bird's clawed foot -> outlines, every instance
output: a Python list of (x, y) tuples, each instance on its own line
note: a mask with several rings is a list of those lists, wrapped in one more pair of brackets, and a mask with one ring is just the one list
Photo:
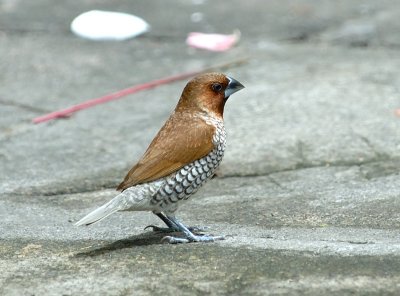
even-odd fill
[[(153, 232), (162, 233), (180, 232), (181, 231), (179, 228), (175, 227), (160, 227), (153, 225), (149, 225), (144, 228), (144, 230), (151, 228)], [(204, 232), (210, 228), (206, 226), (191, 226), (193, 227), (188, 227), (188, 230), (191, 232)]]
[(211, 236), (199, 233), (199, 232), (203, 232), (209, 228), (207, 227), (187, 227), (177, 220), (175, 216), (169, 215), (165, 215), (162, 213), (154, 213), (169, 227), (165, 228), (162, 228), (152, 225), (147, 226), (146, 229), (151, 227), (155, 232), (167, 233), (176, 232), (181, 232), (185, 237), (165, 236), (161, 241), (172, 244), (184, 243), (197, 242), (213, 242), (217, 240), (222, 240), (225, 238), (222, 236)]
[(222, 240), (226, 239), (222, 236), (218, 236), (198, 235), (191, 235), (193, 236), (188, 236), (184, 238), (169, 236), (165, 236), (162, 240), (162, 242), (173, 244), (187, 243), (196, 242), (213, 242), (217, 240)]

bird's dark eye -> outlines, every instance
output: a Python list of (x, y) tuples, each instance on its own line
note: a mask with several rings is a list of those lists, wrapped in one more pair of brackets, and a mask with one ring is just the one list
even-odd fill
[(212, 89), (217, 92), (220, 92), (222, 89), (222, 85), (219, 83), (215, 83), (212, 85)]

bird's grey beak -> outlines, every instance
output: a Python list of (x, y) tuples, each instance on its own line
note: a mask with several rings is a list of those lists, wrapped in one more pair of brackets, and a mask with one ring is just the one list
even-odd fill
[(225, 99), (228, 99), (230, 95), (231, 95), (236, 92), (244, 88), (244, 87), (241, 83), (234, 79), (228, 76), (227, 77), (227, 78), (229, 81), (227, 88), (225, 90)]

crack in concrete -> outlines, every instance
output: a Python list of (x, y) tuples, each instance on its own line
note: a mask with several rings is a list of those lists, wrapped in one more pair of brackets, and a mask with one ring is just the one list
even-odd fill
[[(314, 164), (306, 163), (308, 164), (300, 164), (290, 168), (286, 168), (279, 170), (271, 171), (267, 173), (259, 173), (242, 175), (240, 174), (227, 174), (220, 177), (221, 179), (228, 178), (243, 177), (241, 178), (258, 177), (269, 176), (273, 174), (291, 172), (299, 170), (316, 168), (339, 167), (351, 167), (356, 166), (360, 167), (366, 165), (377, 163), (384, 161), (400, 161), (400, 159), (396, 158), (391, 158), (389, 157), (384, 159), (376, 158), (372, 158), (368, 160), (360, 161), (346, 161), (326, 162), (324, 163), (322, 162)], [(400, 172), (400, 167), (399, 170)]]
[(286, 190), (288, 190), (288, 188), (284, 186), (274, 178), (270, 175), (267, 175), (267, 176), (271, 183), (272, 183), (281, 189)]
[(41, 114), (44, 113), (48, 113), (49, 111), (44, 109), (21, 103), (0, 99), (0, 105), (10, 106), (15, 107), (26, 110), (32, 112)]
[(298, 140), (296, 144), (296, 154), (299, 160), (300, 161), (296, 163), (295, 168), (296, 169), (300, 169), (312, 167), (314, 166), (310, 163), (305, 154), (305, 149), (306, 145), (303, 141), (299, 140)]
[(382, 152), (378, 151), (378, 150), (371, 142), (368, 138), (362, 135), (355, 133), (370, 149), (372, 151), (373, 151), (377, 158), (382, 159), (388, 159), (389, 157), (390, 156)]
[[(374, 158), (376, 163), (384, 161), (387, 161), (391, 159), (390, 157), (391, 156), (386, 153), (379, 151), (373, 144), (368, 137), (362, 135), (352, 130), (352, 131), (356, 136), (360, 138), (363, 143), (373, 152), (375, 156)], [(364, 178), (368, 180), (373, 179), (373, 175), (372, 177), (370, 172), (363, 167), (365, 165), (364, 163), (359, 165), (359, 169), (360, 173)], [(366, 164), (370, 164), (371, 162), (370, 163), (366, 163)]]
[[(70, 182), (51, 184), (44, 186), (21, 188), (7, 193), (7, 195), (11, 195), (18, 196), (22, 195), (33, 196), (57, 196), (69, 194), (75, 194), (95, 192), (100, 190), (111, 189), (115, 189), (118, 182), (110, 181), (105, 181), (100, 184), (93, 183), (88, 185), (82, 184), (82, 186), (76, 186), (79, 184), (79, 180), (75, 180)], [(361, 166), (380, 163), (383, 160), (371, 159), (370, 160), (357, 162), (342, 162), (330, 163), (327, 165), (313, 165), (284, 169), (262, 174), (263, 173), (248, 174), (244, 175), (238, 174), (225, 175), (217, 178), (223, 179), (236, 178), (245, 178), (266, 177), (275, 185), (284, 190), (289, 190), (274, 178), (271, 176), (279, 173), (292, 172), (305, 169), (319, 168), (340, 167), (346, 168), (347, 167), (360, 167), (360, 171), (362, 171)], [(398, 171), (394, 170), (389, 171), (385, 176), (393, 174), (394, 175), (400, 173), (400, 168)], [(400, 159), (394, 158), (387, 160), (391, 162), (400, 162)], [(70, 186), (70, 184), (75, 184), (76, 188)], [(365, 178), (369, 180), (370, 178)]]
[(297, 153), (302, 163), (307, 163), (307, 160), (304, 154), (304, 142), (300, 140), (298, 140), (297, 143)]

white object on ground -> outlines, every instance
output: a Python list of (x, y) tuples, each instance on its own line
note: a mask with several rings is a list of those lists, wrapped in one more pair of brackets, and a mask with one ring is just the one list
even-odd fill
[(116, 12), (93, 10), (81, 14), (74, 19), (71, 24), (71, 31), (81, 37), (93, 40), (124, 40), (135, 37), (148, 31), (150, 27), (149, 24), (142, 19), (136, 16), (129, 14)]
[(208, 34), (196, 32), (190, 32), (186, 40), (187, 44), (192, 47), (204, 49), (212, 51), (225, 51), (229, 49), (233, 46), (239, 41), (240, 37), (240, 30), (235, 30), (232, 34), (228, 35), (218, 34)]

